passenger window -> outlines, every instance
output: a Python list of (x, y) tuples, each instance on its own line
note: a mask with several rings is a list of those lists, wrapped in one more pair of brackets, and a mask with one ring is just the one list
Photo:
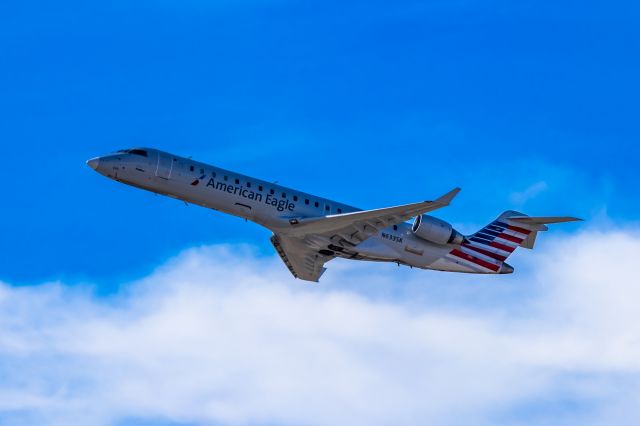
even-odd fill
[(235, 184), (239, 184), (240, 182), (240, 180), (236, 178), (235, 180)]
[(203, 175), (205, 174), (204, 170), (202, 167), (200, 170), (200, 174)]
[(228, 181), (228, 176), (225, 175), (223, 179), (225, 180), (223, 181)]
[(309, 205), (309, 203), (310, 203), (308, 199), (305, 199), (304, 203), (307, 205)]
[(282, 192), (284, 193), (281, 194), (282, 198), (286, 198), (286, 193)]
[(294, 201), (298, 201), (298, 197), (295, 195), (294, 194), (293, 199)]
[(270, 189), (269, 193), (272, 195), (275, 193), (274, 189)]
[(319, 202), (316, 202), (314, 203), (315, 207), (319, 207)]
[(194, 167), (192, 164), (190, 167), (190, 171), (194, 171)]
[(263, 190), (263, 186), (260, 185), (258, 188), (258, 189), (261, 193)]
[(251, 182), (246, 182), (246, 184), (247, 188), (251, 188)]
[(214, 171), (212, 171), (211, 175), (214, 179), (216, 176), (216, 172)]
[(340, 208), (338, 208), (337, 211), (338, 213), (342, 213), (342, 209)]
[(397, 231), (398, 230), (398, 226), (396, 225), (393, 226), (394, 231)]
[(326, 205), (325, 208), (326, 211), (329, 211), (330, 210), (330, 206), (328, 205)]

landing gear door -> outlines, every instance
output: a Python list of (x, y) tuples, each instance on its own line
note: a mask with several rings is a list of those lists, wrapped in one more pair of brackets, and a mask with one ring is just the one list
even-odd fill
[(158, 160), (155, 175), (160, 178), (168, 180), (171, 179), (174, 165), (174, 158), (162, 152), (158, 152)]

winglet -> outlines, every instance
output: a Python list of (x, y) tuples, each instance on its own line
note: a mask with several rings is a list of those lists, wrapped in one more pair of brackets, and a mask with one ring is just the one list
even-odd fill
[(451, 202), (461, 190), (461, 188), (457, 187), (440, 197), (434, 201), (432, 202), (439, 204), (443, 206), (448, 206)]

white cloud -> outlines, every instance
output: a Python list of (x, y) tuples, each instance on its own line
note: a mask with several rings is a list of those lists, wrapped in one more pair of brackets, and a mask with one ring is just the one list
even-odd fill
[(631, 232), (586, 233), (545, 243), (542, 254), (525, 253), (517, 262), (527, 262), (524, 274), (507, 277), (473, 277), (392, 268), (381, 265), (335, 262), (320, 285), (291, 280), (278, 258), (260, 258), (245, 247), (219, 246), (189, 250), (141, 281), (125, 284), (122, 291), (106, 299), (93, 296), (89, 288), (55, 283), (31, 287), (0, 286), (0, 424), (114, 424), (124, 419), (145, 419), (204, 424), (350, 424), (354, 425), (419, 424), (444, 425), (493, 424), (638, 424), (640, 420), (640, 313), (636, 306), (640, 295), (634, 260), (640, 256), (640, 236)]
[(548, 184), (544, 181), (539, 181), (527, 187), (524, 191), (510, 193), (510, 201), (521, 208), (526, 204), (526, 202), (535, 198), (542, 193), (548, 189)]

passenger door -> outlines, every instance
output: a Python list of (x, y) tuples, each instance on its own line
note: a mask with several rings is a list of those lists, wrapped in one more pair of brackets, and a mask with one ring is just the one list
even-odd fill
[(168, 180), (171, 179), (173, 171), (174, 165), (176, 161), (173, 157), (168, 155), (164, 153), (158, 152), (158, 160), (155, 175), (160, 178)]

